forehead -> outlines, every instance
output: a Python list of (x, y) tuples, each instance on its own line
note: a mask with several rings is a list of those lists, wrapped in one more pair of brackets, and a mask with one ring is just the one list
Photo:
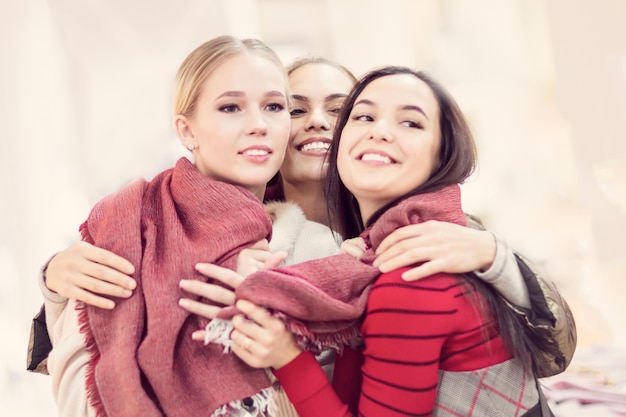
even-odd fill
[(375, 80), (366, 86), (356, 99), (357, 104), (361, 100), (366, 99), (371, 101), (380, 106), (397, 106), (416, 105), (423, 109), (429, 117), (434, 116), (439, 114), (439, 106), (433, 91), (424, 81), (410, 74), (395, 74), (382, 77)]
[(296, 69), (289, 74), (289, 83), (290, 89), (293, 94), (302, 95), (309, 97), (315, 95), (324, 95), (339, 93), (348, 93), (353, 85), (351, 78), (342, 70), (331, 65), (323, 63), (308, 63)]
[(256, 55), (248, 53), (242, 53), (229, 58), (218, 66), (207, 78), (202, 89), (207, 93), (212, 93), (218, 95), (225, 91), (257, 92), (278, 91), (286, 95), (287, 86), (284, 69), (269, 59)]

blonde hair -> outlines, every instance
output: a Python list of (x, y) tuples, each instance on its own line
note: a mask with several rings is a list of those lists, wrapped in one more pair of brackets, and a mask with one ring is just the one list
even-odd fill
[(352, 84), (356, 84), (358, 80), (356, 76), (346, 67), (342, 65), (337, 62), (324, 58), (315, 56), (307, 56), (298, 58), (289, 65), (287, 66), (286, 71), (288, 75), (289, 75), (297, 69), (310, 64), (322, 64), (330, 66), (335, 68), (345, 73), (351, 80)]
[(187, 56), (179, 68), (176, 78), (174, 93), (174, 102), (173, 111), (174, 115), (180, 115), (188, 117), (193, 117), (198, 99), (205, 82), (216, 69), (227, 60), (237, 55), (247, 53), (254, 54), (267, 59), (275, 64), (284, 76), (286, 90), (288, 85), (287, 77), (282, 61), (274, 51), (259, 39), (239, 39), (232, 36), (223, 35), (208, 41), (198, 47)]

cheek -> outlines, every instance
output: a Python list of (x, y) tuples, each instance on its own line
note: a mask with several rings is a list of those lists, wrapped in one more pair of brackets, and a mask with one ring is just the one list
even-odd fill
[(337, 120), (337, 115), (330, 115), (328, 119), (329, 120), (330, 130), (332, 134), (334, 132)]
[(349, 148), (346, 142), (343, 138), (338, 147), (337, 152), (337, 167), (339, 175), (342, 178), (342, 182), (350, 173), (349, 168), (349, 163), (350, 159), (349, 152)]
[(294, 140), (298, 134), (302, 129), (303, 125), (304, 125), (303, 118), (298, 118), (296, 119), (290, 119), (290, 140)]

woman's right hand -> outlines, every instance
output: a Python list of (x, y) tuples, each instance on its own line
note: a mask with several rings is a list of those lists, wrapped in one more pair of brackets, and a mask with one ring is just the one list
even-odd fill
[(256, 368), (264, 368), (271, 367), (275, 369), (279, 369), (295, 359), (301, 352), (295, 341), (294, 337), (287, 329), (284, 323), (279, 319), (273, 316), (265, 309), (245, 300), (239, 300), (235, 306), (245, 315), (236, 315), (232, 320), (235, 330), (230, 334), (233, 342), (232, 349), (235, 354), (250, 366)]
[(81, 241), (58, 253), (49, 261), (45, 274), (45, 283), (47, 288), (67, 298), (73, 298), (102, 309), (111, 309), (115, 307), (115, 302), (107, 297), (129, 298), (136, 287), (136, 282), (130, 275), (134, 273), (134, 267), (129, 261), (111, 252)]

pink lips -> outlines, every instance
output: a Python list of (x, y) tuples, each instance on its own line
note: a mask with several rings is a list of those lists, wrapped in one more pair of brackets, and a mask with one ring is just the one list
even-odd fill
[(261, 163), (267, 161), (270, 157), (273, 152), (271, 148), (265, 146), (255, 145), (257, 146), (252, 146), (244, 149), (237, 154), (243, 156), (247, 160), (251, 162), (257, 163)]

